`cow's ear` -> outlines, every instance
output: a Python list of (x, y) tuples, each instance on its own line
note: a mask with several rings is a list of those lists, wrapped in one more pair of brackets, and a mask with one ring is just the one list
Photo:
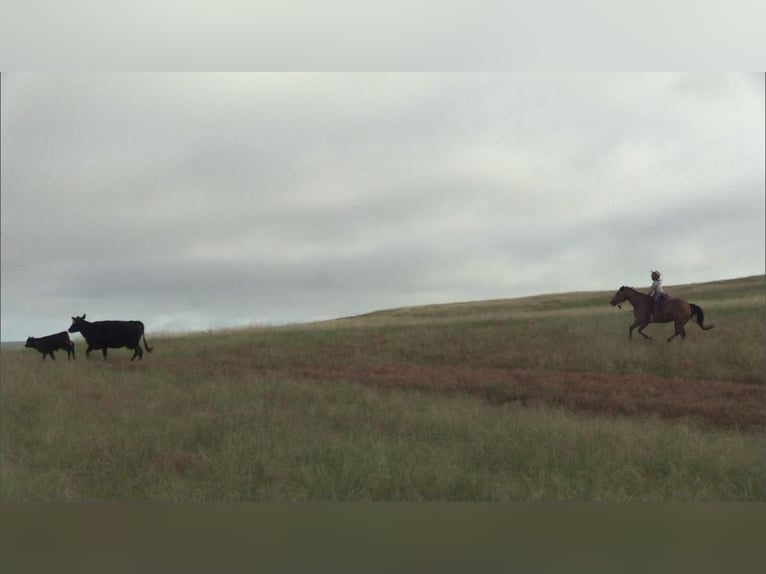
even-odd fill
[(85, 312), (82, 317), (83, 321), (84, 320), (86, 316)]

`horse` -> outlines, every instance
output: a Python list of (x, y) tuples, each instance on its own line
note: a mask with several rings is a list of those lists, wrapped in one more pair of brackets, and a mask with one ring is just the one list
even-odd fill
[(629, 329), (629, 339), (632, 340), (632, 332), (637, 326), (639, 334), (648, 339), (652, 339), (642, 331), (651, 323), (666, 323), (671, 321), (675, 323), (675, 333), (667, 339), (668, 343), (679, 334), (683, 342), (686, 335), (684, 326), (691, 318), (696, 316), (698, 325), (704, 330), (712, 329), (715, 325), (704, 325), (704, 311), (698, 306), (679, 298), (671, 298), (659, 309), (652, 310), (652, 297), (627, 286), (622, 286), (615, 294), (610, 301), (611, 305), (621, 307), (621, 303), (627, 300), (633, 305), (635, 320)]

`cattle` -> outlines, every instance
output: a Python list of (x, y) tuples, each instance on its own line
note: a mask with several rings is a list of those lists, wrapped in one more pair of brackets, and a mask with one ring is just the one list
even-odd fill
[(113, 320), (90, 322), (85, 320), (86, 314), (81, 317), (72, 317), (72, 324), (68, 330), (69, 333), (80, 332), (88, 345), (86, 352), (88, 359), (90, 351), (101, 349), (103, 354), (103, 358), (107, 359), (107, 348), (117, 348), (126, 347), (135, 351), (130, 361), (137, 357), (142, 360), (143, 352), (140, 345), (141, 337), (147, 352), (152, 352), (152, 348), (147, 345), (144, 333), (144, 324), (139, 321), (117, 321)]
[(75, 358), (76, 360), (74, 343), (70, 339), (69, 334), (66, 331), (38, 338), (32, 337), (28, 337), (25, 347), (34, 349), (38, 351), (42, 354), (42, 359), (45, 360), (46, 355), (50, 355), (51, 359), (55, 361), (54, 350), (66, 350), (68, 359)]

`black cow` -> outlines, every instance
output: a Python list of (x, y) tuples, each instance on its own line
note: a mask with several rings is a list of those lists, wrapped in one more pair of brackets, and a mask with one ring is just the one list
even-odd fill
[(81, 317), (72, 317), (72, 324), (69, 329), (69, 333), (80, 332), (88, 344), (86, 355), (89, 359), (89, 353), (93, 350), (102, 349), (103, 359), (107, 358), (107, 348), (117, 348), (126, 347), (134, 350), (131, 362), (137, 355), (140, 360), (144, 354), (139, 343), (143, 335), (144, 346), (148, 352), (152, 352), (152, 348), (148, 346), (145, 339), (143, 322), (137, 321), (104, 321), (90, 322), (85, 320), (85, 314)]
[(75, 358), (75, 347), (67, 332), (66, 331), (38, 338), (28, 336), (25, 347), (35, 349), (41, 353), (44, 361), (48, 353), (55, 361), (54, 350), (66, 350), (68, 359)]

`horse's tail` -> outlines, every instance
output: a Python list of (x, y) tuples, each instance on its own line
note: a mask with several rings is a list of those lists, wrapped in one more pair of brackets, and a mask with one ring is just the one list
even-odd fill
[(690, 304), (692, 312), (692, 317), (696, 316), (698, 325), (704, 330), (712, 329), (715, 325), (704, 325), (704, 313), (702, 309), (698, 306), (694, 304)]

